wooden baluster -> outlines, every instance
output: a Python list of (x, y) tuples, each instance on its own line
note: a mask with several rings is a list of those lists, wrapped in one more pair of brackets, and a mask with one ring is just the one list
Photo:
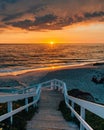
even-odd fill
[[(82, 107), (81, 106), (80, 112), (80, 116), (85, 120), (85, 109)], [(84, 128), (81, 122), (80, 124), (80, 130), (84, 130)]]
[(52, 80), (51, 83), (51, 90), (53, 90), (54, 84)]
[[(8, 102), (7, 106), (8, 104), (8, 112), (12, 112), (12, 102)], [(11, 125), (13, 122), (13, 118), (14, 117), (10, 116), (10, 121)]]
[[(28, 105), (28, 98), (25, 98), (25, 105)], [(28, 111), (28, 106), (26, 109), (27, 113)]]
[[(71, 105), (74, 110), (74, 102), (71, 101)], [(73, 111), (72, 113), (71, 111), (71, 116), (74, 117)]]

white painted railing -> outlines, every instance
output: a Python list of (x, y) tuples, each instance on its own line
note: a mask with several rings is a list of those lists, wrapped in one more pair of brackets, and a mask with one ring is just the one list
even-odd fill
[[(26, 88), (25, 89), (21, 91), (16, 94), (11, 95), (7, 96), (0, 96), (0, 103), (2, 103), (7, 102), (8, 104), (8, 113), (4, 114), (5, 115), (0, 116), (0, 121), (2, 121), (8, 118), (9, 116), (12, 124), (13, 120), (12, 116), (17, 113), (25, 109), (28, 111), (28, 107), (32, 105), (36, 104), (40, 97), (41, 89), (43, 87), (51, 87), (51, 89), (54, 89), (61, 90), (64, 95), (65, 101), (65, 102), (67, 106), (71, 111), (71, 116), (77, 116), (75, 117), (79, 120), (80, 124), (80, 130), (85, 130), (83, 129), (89, 130), (93, 130), (89, 124), (85, 121), (85, 117), (86, 113), (85, 110), (87, 110), (95, 114), (104, 119), (104, 106), (102, 105), (101, 105), (87, 101), (73, 97), (68, 95), (67, 90), (66, 84), (62, 81), (55, 79), (52, 80), (38, 84), (37, 86), (37, 90), (35, 86), (30, 87)], [(12, 110), (12, 102), (15, 101), (19, 100), (21, 99), (25, 99), (25, 105), (21, 107), (14, 110)], [(74, 108), (74, 104), (76, 104), (80, 106), (80, 114), (77, 113)], [(28, 99), (29, 97), (33, 97), (33, 101), (30, 103), (28, 103)], [(71, 105), (68, 103), (71, 102)], [(20, 93), (22, 94), (17, 94)]]
[[(10, 117), (11, 125), (13, 122), (13, 115), (16, 114), (21, 111), (25, 109), (27, 110), (25, 111), (28, 111), (28, 107), (32, 105), (34, 106), (37, 105), (38, 99), (39, 101), (41, 91), (40, 86), (39, 84), (36, 90), (35, 88), (35, 92), (33, 88), (32, 87), (33, 91), (34, 92), (30, 91), (30, 86), (27, 90), (26, 88), (22, 91), (19, 92), (22, 94), (18, 94), (18, 91), (16, 94), (12, 94), (5, 96), (7, 95), (1, 95), (0, 98), (0, 103), (7, 103), (7, 113), (3, 115), (0, 116), (0, 121), (2, 121)], [(18, 108), (14, 110), (13, 109), (13, 104), (12, 106), (13, 102), (14, 101), (23, 100), (21, 99), (25, 99), (25, 105), (20, 107), (21, 108)], [(33, 101), (30, 103), (28, 103), (28, 98), (31, 98), (29, 97), (33, 97)], [(29, 92), (28, 90), (29, 88)]]
[[(59, 90), (61, 88), (64, 94), (65, 102), (67, 106), (71, 111), (71, 115), (73, 116), (77, 116), (75, 117), (79, 120), (80, 124), (80, 130), (84, 130), (84, 129), (88, 130), (92, 130), (94, 129), (90, 127), (92, 126), (88, 126), (90, 125), (85, 121), (85, 110), (87, 110), (91, 112), (104, 119), (104, 106), (99, 104), (94, 103), (80, 99), (73, 97), (68, 95), (67, 90), (66, 84), (62, 81), (56, 79), (53, 81), (54, 85), (52, 86), (58, 87)], [(74, 108), (74, 104), (76, 104), (80, 106), (80, 115), (76, 112)], [(71, 101), (71, 105), (70, 106), (69, 101)]]

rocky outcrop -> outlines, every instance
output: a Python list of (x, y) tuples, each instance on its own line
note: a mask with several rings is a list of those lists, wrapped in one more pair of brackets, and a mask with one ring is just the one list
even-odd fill
[(68, 95), (78, 98), (83, 99), (89, 101), (94, 102), (94, 98), (90, 93), (81, 91), (82, 90), (77, 89), (73, 89), (69, 91), (68, 90)]
[(92, 80), (93, 82), (97, 84), (104, 84), (104, 77), (103, 76), (99, 78), (100, 77), (94, 76), (93, 75)]
[(104, 62), (100, 62), (98, 63), (94, 63), (93, 66), (103, 66), (104, 64)]

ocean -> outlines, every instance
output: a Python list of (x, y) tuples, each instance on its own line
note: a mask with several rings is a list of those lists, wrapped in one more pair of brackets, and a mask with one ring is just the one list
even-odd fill
[(67, 66), (73, 65), (77, 65), (93, 63), (100, 62), (104, 62), (104, 44), (52, 44), (54, 45), (48, 44), (0, 44), (0, 75), (7, 74), (9, 74), (13, 72), (17, 72), (28, 71), (34, 69), (38, 69), (50, 67)]

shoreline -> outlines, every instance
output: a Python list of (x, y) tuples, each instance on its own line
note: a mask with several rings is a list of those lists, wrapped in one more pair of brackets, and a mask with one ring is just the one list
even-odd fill
[(98, 66), (93, 64), (95, 63), (89, 63), (91, 64), (85, 63), (81, 63), (83, 64), (76, 64), (70, 65), (56, 66), (49, 67), (39, 68), (34, 69), (22, 70), (17, 71), (9, 72), (0, 73), (0, 77), (4, 77), (8, 76), (6, 77), (10, 76), (14, 76), (23, 75), (35, 72), (49, 71), (50, 72), (51, 71), (65, 69), (81, 68), (82, 68), (86, 67), (84, 68), (89, 67), (94, 67)]
[(0, 73), (0, 78), (5, 77), (11, 77), (28, 75), (30, 74), (31, 76), (31, 73), (35, 73), (33, 74), (38, 73), (43, 73), (43, 72), (47, 73), (53, 71), (65, 69), (69, 69), (84, 68), (95, 68), (104, 66), (104, 62), (94, 62), (90, 63), (86, 63), (76, 64), (69, 65), (55, 66), (50, 67), (38, 68), (33, 69), (21, 70), (17, 71), (9, 72)]
[(23, 75), (35, 72), (39, 72), (48, 71), (46, 72), (50, 71), (49, 72), (54, 70), (69, 69), (78, 68), (82, 68), (86, 67), (84, 68), (89, 67), (89, 68), (92, 67), (100, 67), (104, 66), (104, 62), (102, 60), (101, 62), (97, 62), (87, 63), (74, 64), (70, 65), (72, 64), (68, 65), (64, 65), (56, 66), (47, 67), (39, 68), (32, 69), (22, 70), (16, 71), (6, 72), (2, 72), (0, 73), (0, 77), (13, 76)]
[(102, 74), (104, 75), (104, 66), (101, 65), (95, 66), (92, 64), (86, 64), (88, 65), (84, 65), (66, 66), (56, 67), (50, 68), (50, 67), (46, 69), (32, 71), (21, 74), (15, 75), (1, 76), (0, 79), (0, 87), (17, 87), (15, 86), (24, 87), (24, 86), (26, 87), (43, 82), (56, 78), (60, 80), (62, 80), (66, 83), (68, 90), (74, 89), (78, 89), (83, 91), (91, 93), (98, 103), (103, 103), (104, 105), (104, 84), (94, 84), (96, 83), (92, 82), (92, 78), (94, 75), (98, 75), (98, 76)]
[(37, 81), (43, 77), (45, 77), (48, 73), (53, 72), (65, 70), (77, 69), (84, 68), (95, 68), (97, 67), (92, 65), (94, 64), (78, 64), (74, 65), (61, 66), (57, 66), (42, 68), (36, 69), (26, 70), (15, 72), (11, 72), (7, 74), (8, 73), (0, 75), (0, 80), (6, 79), (5, 80), (11, 79), (19, 81), (18, 82), (20, 81), (21, 83), (26, 81), (28, 78), (28, 82), (30, 78), (32, 81), (34, 76), (35, 81)]

